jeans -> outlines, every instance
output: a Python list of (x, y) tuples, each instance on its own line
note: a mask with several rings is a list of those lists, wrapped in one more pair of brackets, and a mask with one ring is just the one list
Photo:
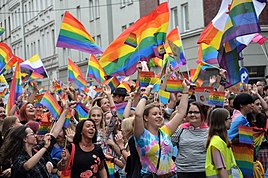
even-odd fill
[(177, 178), (206, 178), (206, 176), (205, 172), (177, 172)]

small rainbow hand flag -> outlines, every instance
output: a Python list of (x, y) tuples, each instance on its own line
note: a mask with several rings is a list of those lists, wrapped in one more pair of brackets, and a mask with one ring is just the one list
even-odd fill
[(76, 104), (75, 109), (78, 113), (79, 117), (79, 121), (88, 119), (88, 109), (80, 102)]
[(160, 78), (151, 78), (150, 83), (150, 85), (154, 85), (153, 86), (152, 92), (158, 92), (160, 90), (161, 80)]
[(137, 38), (135, 33), (131, 32), (124, 43), (125, 44), (126, 44), (134, 48), (138, 47), (137, 46)]
[(160, 90), (159, 94), (160, 96), (160, 101), (161, 103), (166, 104), (168, 103), (170, 97), (170, 93), (163, 90)]
[(41, 105), (40, 102), (44, 95), (43, 93), (36, 95), (34, 101), (36, 106), (40, 106)]
[(151, 78), (154, 78), (154, 72), (152, 71), (141, 71), (139, 74), (140, 87), (147, 87), (150, 83)]
[(239, 126), (238, 129), (239, 133), (238, 131), (239, 135), (239, 142), (242, 143), (248, 144), (252, 145), (253, 143), (253, 129), (252, 127), (244, 126)]
[(127, 104), (127, 102), (122, 103), (116, 104), (115, 104), (118, 115), (118, 117), (122, 120), (123, 119), (123, 115), (125, 108)]
[(166, 91), (173, 93), (183, 92), (181, 91), (183, 91), (182, 86), (182, 80), (167, 80)]
[(120, 83), (115, 75), (114, 77), (113, 77), (107, 81), (108, 83), (109, 88), (110, 86), (112, 93), (120, 84)]
[(208, 104), (211, 105), (213, 105), (223, 107), (224, 104), (225, 92), (211, 91), (210, 92), (208, 100)]
[(44, 134), (49, 133), (51, 126), (51, 122), (41, 122), (38, 129), (37, 135), (46, 135)]
[(63, 128), (64, 127), (65, 128), (69, 128), (70, 126), (71, 114), (72, 110), (73, 109), (69, 108), (67, 114), (66, 113), (66, 118), (64, 124)]
[(47, 91), (46, 92), (43, 97), (41, 101), (39, 102), (43, 105), (47, 107), (47, 108), (50, 112), (52, 116), (56, 119), (58, 118), (62, 110), (61, 106), (60, 106), (55, 98)]

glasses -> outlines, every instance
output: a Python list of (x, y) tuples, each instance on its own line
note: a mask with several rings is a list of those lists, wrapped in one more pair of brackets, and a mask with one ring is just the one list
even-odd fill
[(196, 115), (201, 113), (198, 111), (189, 111), (188, 113), (189, 115), (193, 114)]
[(224, 120), (226, 121), (231, 120), (233, 118), (229, 117)]
[(35, 133), (30, 133), (26, 135), (26, 137), (31, 136), (35, 136)]

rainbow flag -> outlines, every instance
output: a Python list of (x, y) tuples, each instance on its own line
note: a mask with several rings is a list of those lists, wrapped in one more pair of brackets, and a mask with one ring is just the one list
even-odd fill
[(59, 80), (57, 80), (53, 82), (54, 87), (56, 92), (58, 93), (56, 94), (61, 94), (62, 92), (62, 87), (63, 83)]
[(69, 107), (67, 114), (66, 113), (66, 117), (63, 127), (65, 128), (69, 128), (70, 127), (71, 113), (72, 111)]
[(128, 83), (129, 82), (123, 81), (119, 83), (121, 84), (117, 87), (121, 88), (125, 88), (129, 93), (131, 90), (131, 89)]
[(115, 178), (114, 173), (114, 163), (110, 161), (106, 160), (106, 163), (108, 168), (109, 178)]
[(15, 102), (22, 93), (22, 86), (21, 77), (20, 64), (19, 62), (16, 66), (14, 73), (12, 82), (11, 82), (9, 98), (8, 97), (7, 112), (8, 114), (10, 110), (15, 103)]
[(68, 59), (68, 81), (74, 82), (77, 86), (83, 88), (83, 89), (87, 87), (87, 82), (84, 78), (81, 71), (80, 72), (80, 68), (69, 58)]
[(170, 97), (170, 93), (163, 90), (161, 90), (159, 91), (160, 101), (161, 103), (166, 104), (168, 103)]
[(251, 41), (251, 42), (255, 42), (261, 45), (262, 45), (266, 42), (264, 41), (267, 41), (267, 38), (266, 37), (261, 35), (262, 34), (257, 33), (257, 35), (256, 33), (254, 37)]
[(166, 88), (166, 92), (167, 91), (171, 93), (176, 93), (181, 92), (183, 91), (182, 84), (183, 81), (181, 80), (167, 80)]
[(153, 77), (155, 76), (153, 71), (142, 71), (140, 72), (139, 73), (139, 83), (140, 81), (139, 86), (142, 87), (147, 87), (150, 83), (151, 78), (155, 78)]
[(213, 105), (223, 107), (224, 104), (225, 92), (211, 91), (208, 99), (208, 103), (209, 105)]
[(97, 82), (102, 83), (106, 80), (105, 79), (106, 74), (103, 69), (99, 63), (98, 59), (93, 55), (92, 54), (88, 62), (87, 78), (95, 78)]
[(113, 76), (115, 77), (113, 77), (107, 81), (108, 85), (111, 89), (112, 93), (120, 84), (120, 83), (117, 78), (118, 77)]
[(50, 112), (52, 116), (56, 119), (59, 117), (62, 110), (61, 106), (60, 106), (55, 98), (47, 91), (46, 92), (40, 102), (43, 105), (47, 107), (47, 108)]
[(37, 54), (33, 56), (29, 59), (25, 61), (20, 64), (22, 69), (22, 72), (27, 73), (32, 73), (33, 71), (41, 75), (45, 78), (48, 78), (48, 75), (46, 70), (39, 56), (37, 55), (39, 54)]
[(85, 28), (80, 21), (79, 21), (74, 17), (67, 11), (66, 11), (64, 15), (64, 16), (59, 34), (58, 40), (56, 46), (57, 47), (74, 49), (92, 54), (98, 54), (103, 52), (103, 50), (96, 44), (94, 40), (86, 30)]
[(33, 71), (29, 78), (31, 80), (43, 79), (44, 77), (44, 76), (38, 73)]
[(0, 76), (0, 83), (5, 84), (7, 84), (7, 82), (3, 74), (1, 75)]
[(177, 64), (176, 68), (183, 65), (186, 65), (186, 60), (183, 48), (182, 43), (179, 32), (178, 28), (177, 27), (170, 31), (166, 38), (166, 42), (165, 44), (166, 48), (166, 52), (174, 58)]
[(6, 30), (2, 27), (0, 27), (0, 37), (5, 31)]
[(34, 101), (34, 102), (36, 106), (40, 106), (42, 104), (40, 102), (44, 95), (43, 93), (36, 95)]
[(239, 143), (250, 144), (252, 145), (253, 143), (253, 129), (252, 127), (244, 126), (238, 126), (239, 139)]
[(45, 135), (47, 132), (48, 134), (51, 128), (51, 122), (41, 122), (38, 129), (37, 134), (38, 135)]
[(133, 47), (134, 48), (138, 47), (137, 46), (137, 39), (136, 34), (135, 34), (131, 32), (124, 43), (125, 44), (126, 44)]
[[(218, 51), (214, 48), (204, 43), (200, 43), (202, 44), (199, 44), (198, 56), (198, 60), (201, 61), (205, 62), (209, 64), (218, 64), (218, 59), (217, 61), (218, 55)], [(202, 69), (204, 70), (205, 68), (203, 67)]]
[(150, 85), (154, 85), (153, 86), (152, 92), (159, 92), (161, 83), (161, 79), (159, 78), (151, 78), (150, 83)]
[(8, 88), (4, 88), (4, 90), (0, 92), (0, 98), (5, 98), (5, 96), (8, 92)]
[(118, 116), (121, 120), (124, 119), (123, 116), (124, 111), (127, 104), (127, 102), (122, 102), (124, 103), (115, 104)]
[(0, 74), (3, 74), (8, 63), (8, 62), (14, 58), (14, 55), (13, 55), (11, 50), (9, 46), (6, 44), (2, 42), (0, 42)]
[(79, 117), (79, 121), (88, 119), (88, 110), (83, 104), (79, 102), (80, 103), (77, 103), (74, 109), (78, 112)]
[(240, 144), (232, 144), (232, 149), (237, 165), (240, 169), (242, 172), (244, 177), (249, 178), (255, 177), (253, 175), (253, 171), (254, 153), (254, 147), (253, 145), (238, 143)]
[[(120, 34), (118, 38), (113, 41), (107, 48), (100, 59), (100, 63), (107, 75), (111, 75), (113, 76), (117, 75), (126, 76), (132, 75), (136, 70), (136, 66), (139, 60), (143, 60), (148, 61), (150, 58), (155, 57), (154, 48), (165, 42), (166, 34), (168, 28), (169, 18), (169, 12), (168, 3), (166, 2), (161, 4), (154, 10), (146, 16), (141, 18), (128, 28)], [(135, 34), (137, 42), (137, 47), (135, 48), (129, 45), (128, 42), (125, 44), (126, 40), (130, 38), (129, 36), (135, 36), (129, 34)]]

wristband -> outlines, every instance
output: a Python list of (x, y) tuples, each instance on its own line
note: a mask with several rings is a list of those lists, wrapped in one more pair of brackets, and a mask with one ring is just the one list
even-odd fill
[(110, 107), (112, 110), (117, 108), (116, 107), (115, 105)]
[(148, 99), (149, 95), (150, 94), (145, 93), (144, 92), (142, 96), (146, 96)]
[(144, 95), (141, 97), (145, 99), (148, 100), (148, 97), (145, 95)]

